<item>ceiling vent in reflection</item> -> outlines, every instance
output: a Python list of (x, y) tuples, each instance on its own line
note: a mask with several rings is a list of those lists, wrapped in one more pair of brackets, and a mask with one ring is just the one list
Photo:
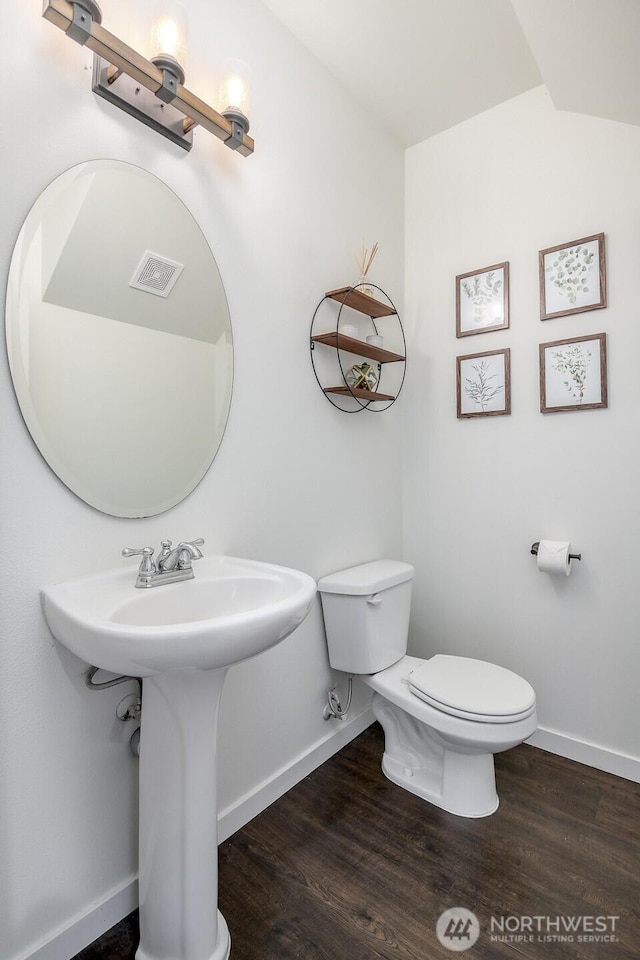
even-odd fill
[(169, 296), (183, 269), (184, 265), (152, 252), (146, 250), (136, 270), (130, 283), (130, 287), (144, 291), (151, 294), (165, 298)]

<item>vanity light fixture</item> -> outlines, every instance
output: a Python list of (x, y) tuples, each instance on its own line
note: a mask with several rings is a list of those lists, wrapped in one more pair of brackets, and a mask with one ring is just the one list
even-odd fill
[(226, 108), (220, 113), (185, 88), (184, 58), (186, 50), (186, 23), (171, 0), (163, 0), (159, 16), (154, 23), (153, 37), (154, 57), (147, 59), (102, 27), (102, 13), (97, 0), (44, 0), (43, 17), (94, 53), (93, 91), (187, 150), (192, 148), (192, 130), (197, 124), (224, 141), (227, 146), (246, 157), (254, 152), (254, 140), (248, 136), (249, 123), (246, 112), (247, 92), (246, 72), (239, 68), (240, 61), (233, 61), (229, 80), (222, 86), (236, 96), (222, 99)]

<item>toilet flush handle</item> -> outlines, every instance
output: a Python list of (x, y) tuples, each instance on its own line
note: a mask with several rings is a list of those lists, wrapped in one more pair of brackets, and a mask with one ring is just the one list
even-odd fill
[(375, 594), (367, 598), (367, 603), (371, 605), (376, 606), (381, 604), (383, 598), (379, 594)]

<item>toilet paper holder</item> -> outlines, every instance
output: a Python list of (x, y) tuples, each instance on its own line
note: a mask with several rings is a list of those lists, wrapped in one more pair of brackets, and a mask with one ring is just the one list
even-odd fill
[[(539, 541), (533, 543), (530, 550), (531, 554), (537, 556), (540, 542)], [(581, 561), (581, 554), (569, 554), (569, 559)]]

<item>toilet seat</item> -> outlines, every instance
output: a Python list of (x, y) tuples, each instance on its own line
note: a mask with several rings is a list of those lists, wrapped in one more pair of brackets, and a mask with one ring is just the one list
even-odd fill
[(484, 723), (512, 723), (532, 715), (536, 707), (535, 694), (529, 683), (513, 672), (494, 664), (470, 658), (437, 654), (412, 671), (407, 678), (411, 693), (436, 709), (453, 716)]
[(423, 659), (406, 655), (393, 665), (376, 674), (361, 675), (361, 679), (374, 691), (418, 722), (431, 729), (436, 737), (441, 736), (452, 739), (474, 749), (481, 747), (484, 752), (496, 753), (522, 742), (532, 735), (537, 725), (536, 707), (525, 719), (506, 717), (462, 717), (446, 712), (438, 706), (433, 706), (412, 692), (409, 685), (409, 676), (426, 663)]

